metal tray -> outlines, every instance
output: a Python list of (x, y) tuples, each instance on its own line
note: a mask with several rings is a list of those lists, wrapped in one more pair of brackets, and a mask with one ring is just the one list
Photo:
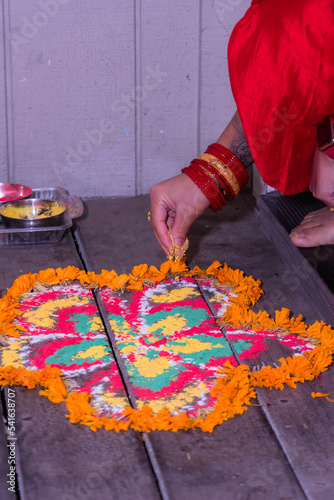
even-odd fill
[(17, 245), (42, 244), (49, 243), (56, 243), (60, 241), (65, 231), (72, 226), (72, 219), (81, 216), (83, 212), (83, 204), (80, 198), (69, 194), (64, 188), (58, 187), (50, 188), (37, 188), (32, 190), (31, 197), (36, 198), (53, 199), (64, 202), (68, 208), (65, 214), (64, 223), (60, 226), (37, 228), (28, 229), (24, 228), (17, 229), (11, 228), (5, 228), (3, 222), (0, 217), (0, 246)]

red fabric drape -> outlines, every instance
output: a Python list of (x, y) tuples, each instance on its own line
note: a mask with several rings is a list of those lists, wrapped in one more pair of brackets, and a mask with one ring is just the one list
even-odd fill
[(334, 0), (254, 0), (251, 6), (232, 32), (228, 49), (229, 72), (232, 90), (254, 160), (265, 182), (285, 194), (294, 194), (305, 190), (309, 184), (312, 160), (316, 144), (316, 125), (327, 116), (334, 113)]

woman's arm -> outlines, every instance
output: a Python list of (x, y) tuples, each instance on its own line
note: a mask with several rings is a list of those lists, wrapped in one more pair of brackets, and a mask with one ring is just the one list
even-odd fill
[(229, 123), (225, 129), (222, 133), (217, 142), (224, 146), (237, 156), (246, 169), (254, 163), (253, 159), (249, 148), (246, 139), (243, 129), (240, 117), (238, 112), (236, 112)]
[[(185, 243), (188, 231), (193, 222), (211, 205), (199, 187), (184, 173), (157, 184), (152, 187), (150, 191), (151, 203), (151, 222), (152, 228), (159, 243), (164, 252), (169, 256), (173, 247), (173, 240), (175, 246), (185, 249)], [(224, 146), (237, 156), (246, 168), (252, 164), (253, 160), (247, 144), (238, 113), (235, 114), (219, 138), (217, 142)], [(182, 249), (177, 254), (178, 257), (182, 257)]]

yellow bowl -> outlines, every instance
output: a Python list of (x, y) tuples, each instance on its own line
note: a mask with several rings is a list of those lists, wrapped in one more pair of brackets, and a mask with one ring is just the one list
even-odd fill
[(65, 212), (67, 208), (65, 204), (57, 200), (35, 199), (29, 199), (25, 200), (19, 200), (6, 203), (0, 207), (0, 213), (6, 227), (19, 228), (31, 228), (57, 226), (62, 225), (64, 221)]

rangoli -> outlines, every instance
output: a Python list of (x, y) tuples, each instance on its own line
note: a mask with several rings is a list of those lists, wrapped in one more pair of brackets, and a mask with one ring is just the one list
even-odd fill
[[(0, 337), (2, 341), (0, 375), (0, 384), (22, 385), (29, 388), (41, 386), (40, 393), (55, 403), (66, 401), (70, 422), (108, 430), (173, 430), (197, 428), (211, 432), (215, 426), (234, 416), (245, 412), (256, 396), (255, 387), (283, 389), (285, 385), (296, 388), (296, 383), (314, 379), (331, 365), (334, 348), (334, 333), (331, 327), (319, 321), (309, 327), (300, 318), (290, 318), (289, 310), (276, 311), (275, 319), (262, 311), (256, 313), (251, 309), (262, 294), (260, 282), (216, 261), (206, 270), (195, 268), (189, 271), (183, 259), (179, 262), (167, 261), (160, 268), (137, 265), (129, 275), (104, 270), (99, 274), (83, 271), (71, 266), (64, 269), (48, 269), (39, 273), (20, 276), (0, 301)], [(271, 366), (265, 362), (271, 341), (280, 342), (286, 355), (279, 360), (280, 364)]]

